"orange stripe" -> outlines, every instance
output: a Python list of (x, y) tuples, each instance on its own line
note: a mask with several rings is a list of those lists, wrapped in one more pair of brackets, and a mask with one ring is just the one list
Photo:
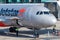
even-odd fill
[(23, 8), (19, 10), (19, 16), (23, 16), (23, 14), (26, 10)]

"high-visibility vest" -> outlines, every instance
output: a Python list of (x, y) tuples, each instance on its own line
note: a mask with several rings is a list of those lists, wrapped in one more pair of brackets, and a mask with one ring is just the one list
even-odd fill
[(20, 29), (16, 28), (16, 32), (17, 31)]

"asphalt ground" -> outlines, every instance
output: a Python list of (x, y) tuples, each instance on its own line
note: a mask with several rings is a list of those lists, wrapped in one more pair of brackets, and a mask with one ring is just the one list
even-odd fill
[[(24, 28), (20, 28), (19, 30), (19, 34), (17, 38), (16, 33), (8, 33), (8, 28), (10, 27), (0, 27), (0, 40), (60, 40), (60, 34), (58, 35), (54, 35), (52, 30), (53, 28), (53, 26), (51, 27), (45, 29), (45, 28), (40, 29), (39, 32), (40, 36), (39, 34), (39, 38), (35, 38), (34, 34), (33, 36), (34, 31), (30, 29)], [(60, 31), (60, 22), (59, 20), (56, 24), (56, 29), (59, 33)]]

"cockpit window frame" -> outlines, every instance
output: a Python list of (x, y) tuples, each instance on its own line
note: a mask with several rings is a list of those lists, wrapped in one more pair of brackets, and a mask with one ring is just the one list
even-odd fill
[(49, 11), (44, 11), (43, 13), (45, 14), (49, 14)]
[(39, 10), (36, 14), (37, 16), (39, 14)]
[(42, 15), (44, 13), (41, 11), (39, 11), (35, 14), (38, 15)]
[(42, 15), (47, 14), (48, 16), (50, 12), (48, 11), (39, 11), (35, 14), (38, 15)]
[(44, 13), (41, 11), (40, 14), (41, 15)]

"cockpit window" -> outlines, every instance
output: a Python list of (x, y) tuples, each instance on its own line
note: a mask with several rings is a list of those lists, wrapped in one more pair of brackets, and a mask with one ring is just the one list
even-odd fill
[(44, 12), (44, 14), (49, 14), (49, 12)]
[(44, 13), (42, 12), (40, 12), (40, 15)]
[(42, 11), (38, 11), (36, 14), (36, 15), (40, 15), (44, 13)]
[(39, 14), (39, 10), (36, 14), (37, 16)]

